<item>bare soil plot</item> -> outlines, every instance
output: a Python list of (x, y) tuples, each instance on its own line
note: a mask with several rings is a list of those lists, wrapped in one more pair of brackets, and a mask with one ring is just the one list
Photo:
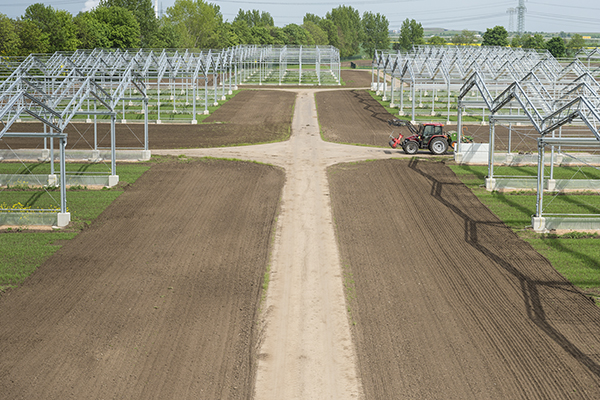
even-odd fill
[[(149, 124), (149, 145), (151, 149), (190, 148), (215, 147), (240, 144), (269, 142), (283, 140), (289, 135), (295, 97), (295, 93), (280, 91), (249, 91), (240, 92), (217, 110), (202, 123), (197, 125), (186, 124)], [(67, 149), (92, 149), (94, 131), (93, 124), (76, 123), (69, 125), (66, 131), (69, 135)], [(116, 124), (116, 142), (118, 147), (143, 147), (144, 127), (142, 123)], [(0, 142), (0, 148), (44, 148), (42, 139), (18, 138), (2, 138)], [(98, 133), (98, 147), (110, 147), (110, 124), (99, 124)], [(42, 123), (22, 123), (13, 126), (12, 132), (43, 132)], [(197, 111), (202, 111), (200, 105)]]
[(0, 396), (4, 399), (247, 399), (252, 397), (256, 366), (255, 354), (259, 339), (257, 325), (262, 281), (284, 176), (283, 171), (273, 167), (244, 162), (204, 161), (189, 163), (170, 163), (155, 165), (109, 207), (92, 226), (67, 243), (20, 287), (0, 297)]
[(351, 87), (370, 88), (372, 80), (371, 75), (371, 71), (363, 70), (341, 70), (341, 77), (346, 87)]
[(522, 241), (483, 205), (444, 164), (413, 159), (376, 161), (357, 164), (339, 164), (328, 169), (332, 203), (346, 283), (362, 382), (367, 399), (409, 398), (414, 399), (533, 399), (598, 398), (600, 383), (600, 309), (555, 271), (547, 260)]
[[(400, 133), (406, 136), (411, 134), (407, 127), (390, 127), (386, 121), (398, 117), (390, 113), (365, 90), (341, 91), (324, 91), (316, 93), (316, 99), (323, 138), (330, 142), (361, 144), (387, 147), (390, 133)], [(517, 126), (513, 127), (512, 137), (509, 143), (509, 130), (507, 126), (496, 125), (495, 149), (499, 151), (509, 149), (509, 144), (512, 152), (537, 152), (537, 139), (539, 135), (535, 129), (529, 126)], [(472, 137), (476, 143), (488, 143), (490, 129), (489, 125), (473, 124), (465, 124), (463, 128), (463, 133)], [(583, 131), (564, 126), (563, 133), (567, 135)], [(457, 125), (446, 125), (445, 130), (457, 130)], [(365, 71), (345, 71), (361, 73)]]
[(342, 143), (362, 144), (380, 146), (386, 146), (389, 140), (389, 136), (392, 130), (387, 121), (395, 117), (388, 112), (365, 90), (340, 91), (326, 91), (315, 93), (320, 125), (323, 138), (327, 141)]

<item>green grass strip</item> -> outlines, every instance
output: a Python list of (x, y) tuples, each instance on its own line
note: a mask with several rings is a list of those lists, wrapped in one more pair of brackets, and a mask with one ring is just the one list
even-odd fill
[[(117, 169), (121, 182), (119, 187), (99, 190), (87, 190), (83, 187), (67, 191), (67, 207), (71, 215), (72, 223), (66, 231), (30, 232), (26, 227), (0, 232), (0, 292), (10, 287), (15, 287), (20, 284), (30, 275), (49, 257), (61, 247), (54, 242), (73, 239), (83, 227), (90, 224), (119, 196), (125, 191), (122, 185), (132, 184), (146, 171), (152, 166), (148, 163), (137, 164), (118, 164)], [(54, 188), (52, 190), (20, 188), (16, 190), (0, 189), (0, 202), (9, 205), (20, 203), (27, 207), (38, 209), (56, 208), (59, 204), (60, 198), (59, 190)], [(20, 163), (0, 163), (0, 173), (14, 173), (15, 168), (21, 168), (32, 173), (49, 173), (49, 163), (30, 163), (25, 166)], [(89, 172), (104, 168), (102, 164), (87, 164), (69, 163), (66, 170), (75, 171), (84, 170)]]
[(40, 233), (26, 232), (10, 233), (0, 234), (0, 247), (2, 255), (0, 258), (0, 292), (7, 287), (14, 287), (20, 284), (44, 262), (49, 257), (57, 251), (61, 246), (53, 244), (58, 241), (69, 240), (76, 236), (78, 232), (46, 232)]
[[(488, 192), (485, 188), (485, 178), (487, 174), (487, 166), (449, 165), (464, 184), (469, 187), (480, 200), (485, 205), (509, 227), (536, 250), (550, 261), (554, 268), (573, 284), (596, 297), (600, 295), (600, 236), (591, 234), (574, 232), (563, 235), (538, 234), (529, 229), (531, 225), (531, 216), (536, 212), (536, 197), (534, 191), (507, 192)], [(564, 195), (546, 195), (544, 213), (564, 213), (566, 209), (570, 213), (600, 213), (600, 196), (594, 193), (572, 193)], [(555, 179), (568, 179), (574, 176), (589, 179), (598, 179), (599, 173), (593, 168), (561, 167), (555, 169)], [(494, 170), (510, 176), (537, 174), (537, 167), (502, 167)]]

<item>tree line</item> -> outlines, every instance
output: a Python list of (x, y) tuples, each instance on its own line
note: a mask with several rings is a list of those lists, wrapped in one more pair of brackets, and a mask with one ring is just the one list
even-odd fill
[[(329, 11), (323, 17), (308, 13), (304, 16), (302, 25), (292, 24), (277, 28), (270, 13), (257, 10), (240, 10), (232, 22), (224, 21), (218, 5), (201, 0), (176, 0), (161, 18), (156, 18), (151, 0), (101, 0), (95, 9), (72, 16), (69, 12), (39, 3), (30, 5), (21, 17), (12, 19), (0, 13), (0, 56), (11, 56), (99, 48), (128, 48), (220, 49), (243, 44), (272, 45), (331, 45), (339, 49), (342, 59), (364, 54), (371, 57), (376, 49), (410, 50), (413, 45), (428, 44), (438, 45), (445, 44), (448, 40), (437, 35), (424, 40), (424, 30), (421, 23), (407, 18), (402, 24), (397, 42), (391, 43), (389, 37), (389, 22), (383, 14), (367, 12), (360, 15), (359, 11), (350, 6), (342, 5)], [(575, 33), (570, 40), (556, 36), (546, 41), (541, 34), (515, 36), (509, 42), (509, 34), (503, 26), (488, 29), (483, 35), (481, 45), (507, 46), (549, 50), (556, 57), (572, 55), (585, 45), (582, 36)], [(473, 44), (477, 43), (475, 32), (464, 30), (451, 38), (450, 42), (457, 45)]]
[(95, 9), (72, 16), (69, 12), (39, 3), (30, 5), (21, 17), (12, 19), (0, 13), (0, 55), (12, 56), (98, 48), (161, 48), (220, 49), (243, 44), (274, 45), (331, 45), (338, 48), (342, 58), (355, 56), (364, 52), (371, 56), (375, 49), (389, 48), (390, 44), (388, 35), (389, 23), (385, 16), (368, 12), (361, 14), (350, 6), (338, 6), (322, 17), (308, 13), (304, 16), (302, 25), (290, 24), (283, 27), (276, 27), (270, 13), (257, 10), (240, 10), (232, 22), (224, 21), (219, 6), (202, 0), (176, 0), (173, 6), (168, 8), (162, 17), (156, 18), (151, 0), (101, 0)]
[[(573, 34), (570, 40), (559, 36), (555, 36), (546, 41), (543, 35), (539, 33), (531, 34), (516, 35), (509, 39), (509, 34), (503, 26), (495, 26), (497, 27), (487, 29), (482, 36), (481, 46), (488, 46), (519, 47), (529, 49), (548, 50), (554, 57), (558, 58), (570, 56), (574, 56), (581, 48), (585, 46), (585, 41), (580, 34)], [(454, 35), (450, 40), (451, 43), (457, 45), (470, 45), (478, 43), (475, 32), (464, 30), (459, 34)], [(447, 40), (439, 36), (431, 36), (426, 43), (436, 45), (445, 45)]]

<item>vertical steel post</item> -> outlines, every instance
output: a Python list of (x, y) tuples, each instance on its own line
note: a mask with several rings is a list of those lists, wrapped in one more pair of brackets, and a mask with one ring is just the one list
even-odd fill
[(495, 136), (495, 122), (491, 117), (490, 120), (490, 137), (489, 142), (490, 146), (489, 151), (488, 177), (488, 178), (493, 179), (494, 175), (494, 158)]
[(456, 147), (455, 151), (457, 154), (461, 152), (462, 142), (462, 107), (460, 99), (458, 99), (457, 104), (457, 140)]
[(544, 154), (545, 150), (544, 145), (542, 141), (543, 137), (538, 139), (538, 177), (537, 188), (536, 211), (536, 217), (542, 218), (543, 197), (544, 179), (544, 169), (543, 165), (545, 160), (544, 159)]
[(415, 82), (411, 82), (411, 87), (412, 105), (412, 114), (411, 121), (416, 121), (415, 116)]
[(143, 101), (144, 113), (144, 149), (145, 151), (149, 150), (148, 137), (148, 97), (145, 97)]
[(116, 147), (115, 143), (116, 139), (115, 127), (116, 119), (116, 113), (113, 112), (111, 115), (111, 175), (116, 175)]
[(67, 213), (66, 186), (66, 170), (65, 155), (65, 151), (67, 140), (65, 137), (61, 137), (60, 140), (60, 185), (61, 207), (61, 213)]

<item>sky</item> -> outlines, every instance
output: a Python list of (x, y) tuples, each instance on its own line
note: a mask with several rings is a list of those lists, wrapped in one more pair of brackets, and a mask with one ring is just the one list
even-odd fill
[[(518, 7), (518, 0), (504, 1), (476, 0), (394, 0), (371, 1), (361, 0), (347, 0), (342, 3), (329, 0), (206, 0), (219, 6), (224, 20), (233, 21), (239, 9), (264, 11), (269, 12), (274, 19), (275, 25), (282, 27), (290, 23), (301, 24), (305, 14), (310, 13), (323, 17), (332, 9), (342, 5), (351, 6), (362, 14), (367, 11), (384, 14), (390, 23), (390, 29), (398, 29), (406, 18), (414, 19), (426, 28), (443, 28), (453, 30), (465, 29), (484, 32), (488, 28), (501, 25), (508, 29), (510, 17), (506, 10)], [(536, 32), (600, 32), (600, 2), (596, 0), (576, 0), (572, 3), (561, 0), (543, 0), (539, 1), (525, 1), (525, 31)], [(66, 10), (75, 15), (81, 11), (85, 11), (95, 6), (99, 0), (20, 0), (0, 0), (0, 12), (12, 18), (22, 16), (27, 6), (39, 2), (57, 9)], [(168, 7), (172, 6), (176, 0), (158, 0), (159, 8), (166, 12)], [(517, 29), (517, 16), (514, 15), (514, 28)]]

